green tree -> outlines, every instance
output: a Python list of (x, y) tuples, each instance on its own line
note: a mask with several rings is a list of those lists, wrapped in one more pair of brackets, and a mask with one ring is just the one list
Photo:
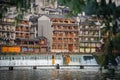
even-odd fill
[(104, 36), (105, 41), (104, 48), (103, 47), (104, 51), (103, 49), (105, 58), (104, 66), (107, 66), (110, 62), (112, 65), (116, 65), (115, 57), (113, 53), (113, 50), (114, 46), (112, 41), (113, 39), (116, 35), (118, 31), (117, 32), (118, 28), (117, 21), (116, 21), (118, 17), (119, 19), (120, 15), (117, 15), (120, 13), (116, 13), (119, 11), (119, 8), (114, 5), (116, 4), (112, 3), (112, 0), (109, 0), (109, 1), (107, 4), (105, 0), (101, 0), (101, 3), (99, 3), (98, 11), (97, 12), (98, 14), (96, 15), (101, 15), (105, 18), (105, 22), (103, 23), (105, 23), (105, 27), (103, 28), (102, 29), (102, 33), (105, 37)]
[(86, 0), (85, 4), (82, 9), (82, 11), (83, 11), (88, 15), (97, 14), (96, 11), (97, 13), (97, 9), (98, 5), (96, 1), (97, 0)]
[(120, 51), (120, 32), (118, 33), (117, 34), (113, 39), (112, 41), (113, 41), (114, 50), (119, 51)]
[(61, 4), (59, 5), (65, 5), (65, 6), (70, 8), (70, 14), (68, 15), (76, 15), (82, 11), (82, 8), (85, 4), (85, 0), (59, 0), (57, 1)]

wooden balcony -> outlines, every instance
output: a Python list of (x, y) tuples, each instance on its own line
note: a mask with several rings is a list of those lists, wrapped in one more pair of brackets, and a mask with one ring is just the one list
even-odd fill
[(53, 25), (65, 26), (78, 26), (78, 24), (76, 23), (66, 23), (56, 22), (52, 22), (53, 24), (51, 25), (55, 26)]
[(53, 37), (57, 37), (58, 35), (59, 34), (54, 34), (53, 32)]

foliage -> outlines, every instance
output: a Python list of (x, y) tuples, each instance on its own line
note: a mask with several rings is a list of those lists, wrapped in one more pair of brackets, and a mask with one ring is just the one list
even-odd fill
[(105, 23), (104, 21), (105, 25), (102, 29), (102, 35), (106, 36), (105, 37), (104, 40), (105, 38), (104, 51), (103, 49), (104, 53), (105, 59), (103, 66), (104, 64), (104, 67), (110, 64), (113, 65), (117, 65), (116, 60), (115, 62), (115, 57), (113, 53), (113, 51), (114, 45), (112, 44), (114, 44), (112, 40), (113, 40), (114, 36), (116, 36), (116, 35), (118, 32), (118, 28), (117, 21), (116, 21), (118, 17), (119, 19), (120, 15), (117, 14), (120, 14), (116, 12), (119, 12), (119, 8), (115, 6), (115, 3), (112, 3), (112, 0), (109, 0), (109, 1), (108, 5), (105, 0), (101, 0), (101, 4), (100, 2), (99, 4), (97, 12), (97, 15), (102, 15), (105, 19)]
[[(94, 54), (94, 56), (97, 62), (101, 67), (104, 67), (105, 69), (109, 67), (107, 66), (109, 62), (111, 62), (113, 65), (117, 65), (117, 63), (114, 61), (115, 59), (114, 58), (118, 55), (114, 54), (108, 56), (107, 54), (101, 53), (101, 54)], [(112, 58), (112, 59), (111, 58)], [(111, 60), (111, 61), (110, 61)]]
[(94, 54), (94, 56), (97, 62), (100, 66), (102, 66), (104, 61), (105, 61), (105, 57), (102, 53), (98, 55)]
[(82, 11), (83, 11), (88, 15), (97, 14), (98, 6), (97, 2), (95, 1), (97, 0), (86, 0), (85, 4), (82, 9)]
[(112, 42), (113, 40), (113, 43), (114, 49), (119, 51), (120, 49), (120, 32), (113, 38)]

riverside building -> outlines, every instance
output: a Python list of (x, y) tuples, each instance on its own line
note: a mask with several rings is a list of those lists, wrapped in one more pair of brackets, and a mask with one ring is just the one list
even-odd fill
[(0, 52), (5, 53), (31, 53), (31, 52), (38, 53), (43, 52), (41, 53), (47, 52), (48, 49), (47, 40), (44, 36), (37, 36), (37, 19), (38, 19), (37, 17), (32, 15), (33, 16), (30, 16), (26, 18), (19, 20), (18, 19), (18, 23), (15, 24), (15, 19), (13, 18), (8, 18), (6, 17), (1, 20), (0, 29)]
[(79, 16), (80, 21), (79, 22), (79, 52), (82, 53), (90, 53), (99, 52), (100, 51), (101, 43), (101, 29), (102, 23), (101, 25), (102, 20), (99, 19), (95, 16)]
[(4, 18), (0, 20), (0, 45), (5, 45), (3, 44), (7, 45), (5, 44), (9, 45), (13, 45), (14, 44), (15, 36), (15, 27), (14, 23), (15, 25), (15, 20), (12, 18)]
[(68, 53), (73, 52), (78, 52), (78, 40), (79, 42), (78, 37), (79, 33), (78, 30), (78, 26), (75, 19), (73, 18), (66, 18), (62, 15), (45, 15), (41, 16), (38, 20), (38, 35), (42, 36), (42, 35), (46, 37), (49, 41), (50, 45), (50, 51), (53, 52), (57, 53), (62, 52), (70, 52)]

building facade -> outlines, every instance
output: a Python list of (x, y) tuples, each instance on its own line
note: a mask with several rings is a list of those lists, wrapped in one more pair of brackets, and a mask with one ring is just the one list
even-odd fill
[(37, 33), (38, 31), (38, 36), (43, 36), (47, 38), (49, 50), (50, 52), (52, 48), (51, 49), (52, 43), (52, 27), (51, 26), (52, 22), (51, 22), (49, 17), (44, 15), (42, 16), (38, 19), (38, 26)]
[(54, 0), (31, 0), (31, 12), (34, 13), (41, 14), (45, 14), (44, 8), (45, 9), (46, 7), (53, 8), (57, 8), (58, 5), (57, 0), (52, 1)]
[(47, 52), (48, 48), (47, 46), (48, 46), (47, 38), (43, 37), (45, 36), (39, 37), (37, 35), (37, 20), (38, 18), (34, 16), (30, 16), (27, 18), (25, 18), (21, 20), (18, 20), (17, 24), (16, 21), (14, 18), (3, 18), (1, 19), (0, 28), (0, 52), (10, 53), (13, 52), (11, 53), (17, 52), (17, 53), (19, 52), (24, 53), (35, 52), (33, 53)]
[(76, 22), (76, 20), (69, 18), (51, 18), (53, 31), (52, 34), (52, 42), (53, 40), (52, 48), (52, 52), (78, 52), (78, 33), (79, 35), (78, 30), (78, 26)]
[(79, 43), (80, 41), (79, 46), (79, 52), (82, 53), (91, 53), (100, 51), (101, 43), (101, 32), (100, 27), (101, 29), (101, 22), (100, 24), (101, 20), (100, 20), (95, 16), (82, 16), (78, 18), (82, 19), (81, 20), (79, 27)]
[(30, 25), (28, 24), (30, 24), (28, 20), (19, 20), (18, 25), (16, 27), (16, 39), (30, 39)]
[(38, 20), (38, 33), (41, 37), (42, 34), (44, 36), (49, 40), (50, 44), (50, 51), (53, 52), (78, 52), (78, 44), (79, 40), (78, 37), (79, 33), (78, 30), (78, 26), (75, 19), (71, 18), (66, 18), (60, 15), (50, 15), (46, 16), (45, 15), (41, 16)]
[(4, 18), (0, 20), (0, 44), (2, 45), (6, 44), (9, 45), (13, 45), (14, 44), (15, 36), (15, 28), (16, 28), (14, 24), (15, 24), (15, 20), (12, 18)]

